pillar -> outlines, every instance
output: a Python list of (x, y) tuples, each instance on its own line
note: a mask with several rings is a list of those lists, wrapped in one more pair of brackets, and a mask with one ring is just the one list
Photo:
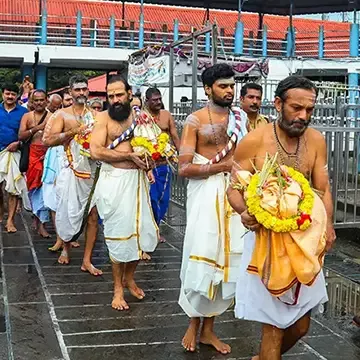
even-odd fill
[(139, 49), (145, 48), (144, 47), (144, 15), (142, 12), (140, 15), (139, 38)]
[(286, 40), (287, 38), (286, 45), (286, 56), (289, 57), (294, 57), (295, 55), (295, 30), (293, 27), (289, 27), (287, 33), (287, 35)]
[(324, 32), (324, 26), (322, 25), (320, 25), (319, 30), (319, 44), (318, 49), (319, 47), (318, 54), (319, 59), (322, 59), (324, 56), (324, 39), (325, 41)]
[(267, 57), (267, 26), (265, 25), (263, 26), (262, 39), (262, 55), (263, 57)]
[(80, 10), (77, 12), (76, 27), (76, 46), (80, 47), (82, 44), (82, 14)]
[[(211, 51), (211, 33), (209, 32), (208, 31), (205, 35), (205, 51), (206, 53), (210, 53)], [(209, 26), (210, 24), (209, 20), (206, 25)]]
[(350, 47), (349, 45), (350, 54), (348, 54), (352, 57), (358, 57), (359, 55), (359, 24), (351, 24), (350, 35)]
[(174, 42), (179, 40), (179, 22), (177, 18), (176, 20), (175, 18), (174, 23), (173, 38)]
[(243, 43), (244, 29), (244, 25), (241, 21), (237, 21), (236, 25), (235, 34), (235, 39), (234, 43), (235, 51), (234, 51), (236, 55), (240, 55), (243, 54)]
[(109, 46), (110, 48), (114, 48), (115, 46), (115, 19), (113, 15), (110, 18), (110, 25), (109, 42)]
[(47, 11), (48, 10), (44, 9), (42, 11), (41, 17), (40, 42), (41, 45), (46, 45), (47, 41)]
[(36, 84), (36, 88), (38, 89), (42, 89), (46, 91), (47, 87), (47, 69), (45, 66), (41, 65), (37, 65), (35, 70)]
[(32, 65), (24, 64), (22, 67), (22, 78), (23, 80), (26, 75), (29, 75), (32, 80), (33, 80), (33, 72)]

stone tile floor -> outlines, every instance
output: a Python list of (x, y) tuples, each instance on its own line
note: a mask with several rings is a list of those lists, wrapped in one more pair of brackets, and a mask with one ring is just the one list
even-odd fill
[[(187, 354), (181, 349), (180, 342), (188, 321), (177, 303), (180, 284), (179, 275), (181, 260), (182, 235), (175, 227), (163, 226), (162, 231), (168, 241), (158, 247), (150, 263), (140, 263), (136, 276), (138, 282), (146, 292), (146, 298), (140, 302), (127, 295), (131, 309), (126, 312), (117, 312), (111, 309), (112, 289), (112, 276), (106, 248), (100, 234), (94, 253), (93, 262), (104, 270), (104, 275), (96, 278), (80, 271), (83, 248), (72, 250), (72, 263), (68, 266), (58, 266), (57, 255), (46, 250), (53, 241), (40, 238), (30, 228), (31, 220), (27, 213), (17, 217), (18, 234), (7, 235), (2, 227), (0, 238), (1, 260), (0, 275), (2, 294), (0, 298), (0, 360), (52, 360), (145, 359), (158, 360), (172, 358), (170, 360), (249, 359), (258, 352), (260, 329), (259, 324), (235, 320), (231, 309), (217, 319), (216, 330), (220, 337), (232, 345), (232, 355), (221, 356), (207, 346), (200, 346), (195, 354)], [(345, 252), (335, 251), (326, 257), (326, 273), (330, 302), (326, 305), (324, 314), (315, 317), (308, 335), (287, 354), (283, 359), (308, 360), (312, 359), (345, 360), (360, 359), (360, 330), (351, 324), (352, 315), (360, 309), (360, 267)]]

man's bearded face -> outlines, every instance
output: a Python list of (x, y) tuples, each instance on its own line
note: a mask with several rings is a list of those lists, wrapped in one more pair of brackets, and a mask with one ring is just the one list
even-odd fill
[(217, 105), (223, 107), (229, 107), (233, 103), (235, 82), (233, 78), (229, 78), (231, 79), (220, 79), (215, 82), (210, 89), (208, 87), (208, 90), (210, 90), (208, 94), (211, 100)]
[(88, 85), (85, 83), (75, 83), (71, 89), (71, 94), (75, 103), (81, 105), (83, 105), (87, 103), (88, 98), (89, 94)]
[(279, 127), (290, 137), (298, 137), (302, 136), (310, 124), (311, 122), (311, 118), (315, 104), (315, 91), (304, 89), (291, 89), (287, 91), (286, 100), (275, 100), (280, 102), (281, 110), (280, 108), (278, 121)]
[(127, 91), (123, 82), (120, 81), (107, 85), (107, 93), (109, 105), (108, 110), (109, 117), (113, 119), (120, 122), (128, 119), (131, 113), (131, 91)]

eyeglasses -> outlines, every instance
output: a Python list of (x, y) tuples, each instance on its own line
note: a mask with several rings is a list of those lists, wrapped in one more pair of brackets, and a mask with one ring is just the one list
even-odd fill
[(100, 111), (102, 110), (102, 107), (100, 106), (93, 106), (92, 109)]

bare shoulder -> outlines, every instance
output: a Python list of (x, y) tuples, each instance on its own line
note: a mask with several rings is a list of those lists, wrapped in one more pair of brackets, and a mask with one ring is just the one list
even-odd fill
[(168, 110), (162, 110), (164, 109), (160, 110), (160, 115), (164, 117), (170, 118), (171, 114)]
[(326, 146), (326, 143), (325, 138), (321, 132), (313, 128), (308, 128), (306, 131), (305, 136), (308, 144), (311, 146), (311, 145), (315, 147), (315, 149), (320, 149), (324, 146)]
[(191, 114), (187, 116), (187, 118), (185, 122), (185, 125), (195, 128), (199, 128), (200, 126), (200, 124), (199, 111), (195, 111), (197, 112), (191, 113)]
[(109, 118), (108, 112), (106, 111), (101, 111), (103, 112), (98, 112), (95, 117), (96, 122), (101, 122), (103, 124), (108, 122)]
[(250, 143), (254, 145), (259, 144), (261, 144), (263, 141), (264, 136), (270, 132), (272, 133), (273, 129), (273, 125), (271, 124), (267, 124), (266, 126), (262, 126), (248, 133), (248, 134), (240, 141), (245, 140), (249, 145)]

